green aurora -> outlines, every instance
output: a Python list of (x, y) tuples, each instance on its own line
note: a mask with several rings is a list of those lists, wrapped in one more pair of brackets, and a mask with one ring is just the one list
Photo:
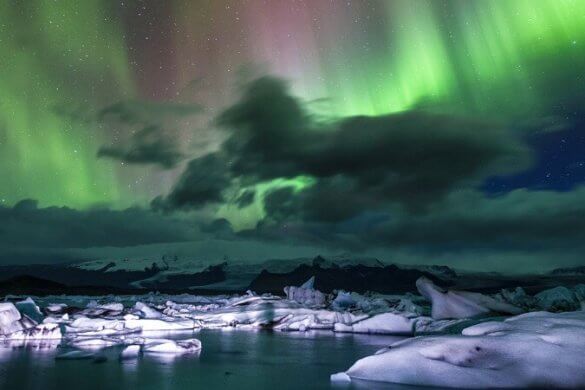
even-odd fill
[[(207, 106), (209, 117), (223, 108), (210, 103), (221, 101), (236, 69), (251, 62), (267, 63), (270, 72), (291, 80), (293, 91), (306, 101), (327, 98), (326, 112), (328, 116), (373, 115), (402, 111), (423, 105), (474, 115), (495, 115), (504, 119), (529, 119), (536, 113), (546, 115), (568, 88), (583, 90), (584, 78), (576, 79), (574, 73), (585, 68), (585, 1), (576, 0), (441, 1), (409, 0), (360, 2), (350, 10), (340, 1), (330, 13), (320, 2), (307, 2), (299, 16), (291, 16), (286, 25), (266, 22), (281, 17), (275, 4), (267, 6), (251, 1), (245, 13), (243, 4), (232, 4), (248, 27), (222, 37), (221, 48), (211, 52), (208, 46), (181, 45), (186, 39), (205, 41), (222, 25), (227, 32), (238, 28), (218, 13), (228, 1), (173, 1), (165, 9), (180, 24), (169, 28), (165, 40), (147, 39), (126, 33), (135, 27), (122, 6), (109, 1), (87, 0), (0, 4), (0, 199), (8, 206), (24, 198), (37, 198), (41, 205), (84, 207), (105, 203), (117, 208), (147, 201), (167, 190), (162, 183), (171, 183), (178, 173), (175, 169), (163, 180), (159, 171), (147, 171), (143, 190), (129, 190), (129, 184), (137, 180), (135, 171), (112, 161), (96, 159), (98, 147), (115, 140), (114, 131), (99, 123), (80, 119), (88, 112), (95, 112), (112, 103), (129, 99), (170, 100), (171, 94), (147, 95), (144, 90), (169, 90), (157, 79), (150, 79), (140, 72), (141, 53), (158, 53), (163, 48), (174, 54), (159, 67), (153, 66), (163, 80), (171, 80), (172, 90), (181, 91), (189, 81), (202, 77), (218, 82), (193, 102)], [(257, 203), (239, 217), (227, 205), (219, 212), (246, 225), (261, 211)], [(186, 59), (206, 56), (215, 62), (228, 58), (227, 66), (193, 66)], [(197, 129), (185, 127), (182, 136), (188, 145)], [(161, 16), (158, 20), (161, 29), (167, 28)], [(212, 16), (215, 24), (200, 22)], [(278, 59), (270, 56), (278, 50)], [(301, 186), (311, 180), (299, 180)]]

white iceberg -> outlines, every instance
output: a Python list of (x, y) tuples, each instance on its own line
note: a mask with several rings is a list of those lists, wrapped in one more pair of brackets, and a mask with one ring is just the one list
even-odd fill
[[(518, 388), (522, 387), (561, 388), (585, 387), (585, 371), (583, 367), (582, 358), (585, 353), (585, 312), (572, 312), (556, 314), (544, 312), (536, 312), (513, 317), (501, 322), (486, 322), (465, 329), (462, 335), (452, 335), (417, 337), (398, 342), (372, 355), (359, 360), (344, 373), (350, 378), (412, 385), (469, 388)], [(337, 374), (332, 380), (345, 377)]]
[(67, 304), (61, 303), (49, 303), (45, 308), (46, 311), (52, 314), (57, 314), (61, 313), (66, 310), (67, 306)]
[(163, 315), (162, 313), (152, 308), (148, 305), (141, 302), (135, 302), (137, 303), (133, 306), (135, 310), (141, 313), (143, 318), (152, 319), (157, 319), (162, 317)]
[[(0, 336), (5, 339), (7, 338), (22, 339), (27, 338), (24, 333), (18, 333), (36, 327), (38, 323), (26, 315), (22, 314), (12, 302), (0, 302)], [(27, 306), (27, 309), (30, 309), (29, 301), (24, 301), (23, 306)], [(31, 334), (37, 334), (37, 332), (31, 332)]]
[(364, 333), (375, 334), (383, 334), (410, 335), (414, 334), (415, 326), (415, 322), (412, 318), (408, 318), (404, 315), (393, 313), (382, 313), (356, 322), (352, 324), (335, 323), (334, 331), (339, 332)]
[(69, 344), (79, 349), (100, 350), (104, 348), (122, 344), (124, 343), (123, 339), (102, 337), (97, 338), (77, 338), (70, 341), (69, 340)]
[(120, 356), (120, 360), (130, 360), (138, 358), (141, 352), (141, 346), (139, 345), (128, 345), (121, 351)]
[(191, 330), (197, 327), (197, 325), (192, 319), (176, 319), (172, 318), (167, 320), (157, 319), (125, 319), (124, 324), (125, 328), (132, 330), (151, 331), (162, 331), (185, 330)]
[(0, 302), (0, 334), (5, 335), (24, 329), (20, 321), (22, 317), (20, 313), (12, 302)]
[(179, 340), (175, 340), (161, 339), (150, 341), (144, 345), (144, 352), (153, 353), (164, 353), (175, 354), (192, 353), (196, 353), (200, 351), (202, 347), (200, 340), (193, 338), (191, 339)]
[(286, 286), (284, 289), (287, 299), (293, 301), (304, 304), (310, 306), (324, 306), (326, 299), (326, 295), (320, 291), (314, 289), (314, 282), (315, 278), (313, 276), (302, 285), (300, 287), (290, 286)]
[(416, 282), (416, 286), (419, 292), (432, 303), (431, 315), (433, 319), (465, 318), (469, 318), (493, 312), (498, 312), (510, 314), (521, 314), (523, 310), (511, 304), (497, 300), (491, 297), (478, 293), (463, 291), (445, 290), (437, 286), (429, 279), (425, 277), (421, 277)]
[(40, 324), (33, 327), (28, 328), (13, 332), (7, 335), (3, 336), (2, 340), (58, 340), (62, 338), (61, 330), (58, 324)]

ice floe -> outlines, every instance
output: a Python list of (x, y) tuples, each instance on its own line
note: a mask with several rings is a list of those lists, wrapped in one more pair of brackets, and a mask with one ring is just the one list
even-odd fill
[(534, 312), (512, 317), (501, 322), (485, 322), (464, 329), (461, 335), (421, 336), (398, 342), (372, 355), (359, 360), (344, 373), (332, 376), (332, 382), (347, 378), (425, 386), (471, 388), (568, 387), (573, 388), (585, 386), (585, 374), (581, 357), (585, 354), (585, 311), (562, 313)]
[(141, 345), (128, 345), (121, 351), (120, 356), (120, 360), (130, 360), (138, 358), (141, 352)]
[(165, 353), (173, 354), (194, 353), (198, 353), (202, 347), (201, 343), (198, 339), (192, 338), (193, 339), (179, 340), (170, 340), (166, 339), (156, 340), (152, 340), (143, 346), (143, 351), (146, 353)]

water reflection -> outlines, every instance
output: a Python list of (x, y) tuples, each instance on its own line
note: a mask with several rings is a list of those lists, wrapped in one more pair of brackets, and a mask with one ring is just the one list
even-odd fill
[[(120, 362), (118, 357), (122, 347), (109, 348), (101, 352), (106, 359), (99, 365), (90, 360), (55, 360), (55, 356), (68, 350), (54, 343), (42, 346), (16, 344), (8, 348), (0, 348), (0, 389), (57, 389), (70, 388), (88, 390), (111, 388), (139, 388), (143, 390), (209, 388), (261, 389), (265, 388), (281, 390), (303, 388), (327, 389), (333, 387), (328, 378), (331, 374), (346, 369), (356, 360), (392, 343), (401, 338), (381, 336), (341, 334), (319, 331), (285, 333), (265, 331), (214, 330), (202, 330), (198, 332), (146, 332), (140, 337), (178, 339), (199, 338), (203, 345), (201, 353), (174, 354), (144, 353), (136, 358)], [(390, 385), (352, 382), (348, 388), (398, 388)]]

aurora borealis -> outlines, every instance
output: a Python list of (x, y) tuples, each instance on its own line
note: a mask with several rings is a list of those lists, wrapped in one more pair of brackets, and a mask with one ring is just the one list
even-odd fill
[[(305, 1), (269, 0), (127, 1), (89, 0), (85, 1), (27, 2), (7, 1), (0, 4), (0, 199), (6, 220), (14, 222), (16, 205), (24, 199), (37, 199), (36, 212), (43, 214), (67, 209), (67, 223), (92, 224), (97, 208), (109, 215), (142, 209), (150, 225), (169, 226), (181, 233), (165, 235), (164, 242), (218, 238), (256, 242), (300, 242), (320, 248), (360, 251), (399, 251), (407, 261), (423, 255), (428, 259), (456, 256), (457, 265), (480, 253), (482, 258), (528, 258), (541, 243), (548, 252), (537, 265), (543, 269), (554, 250), (568, 253), (562, 264), (576, 262), (575, 243), (583, 239), (579, 222), (571, 217), (582, 211), (585, 151), (585, 76), (585, 2), (578, 0), (432, 0)], [(64, 247), (108, 246), (107, 240), (68, 242)], [(153, 243), (157, 233), (149, 231), (148, 240), (132, 239), (127, 245)], [(55, 220), (35, 223), (50, 231)], [(6, 244), (7, 252), (24, 250), (21, 242), (17, 248)], [(512, 230), (506, 238), (491, 233)], [(436, 233), (447, 222), (451, 230)]]

